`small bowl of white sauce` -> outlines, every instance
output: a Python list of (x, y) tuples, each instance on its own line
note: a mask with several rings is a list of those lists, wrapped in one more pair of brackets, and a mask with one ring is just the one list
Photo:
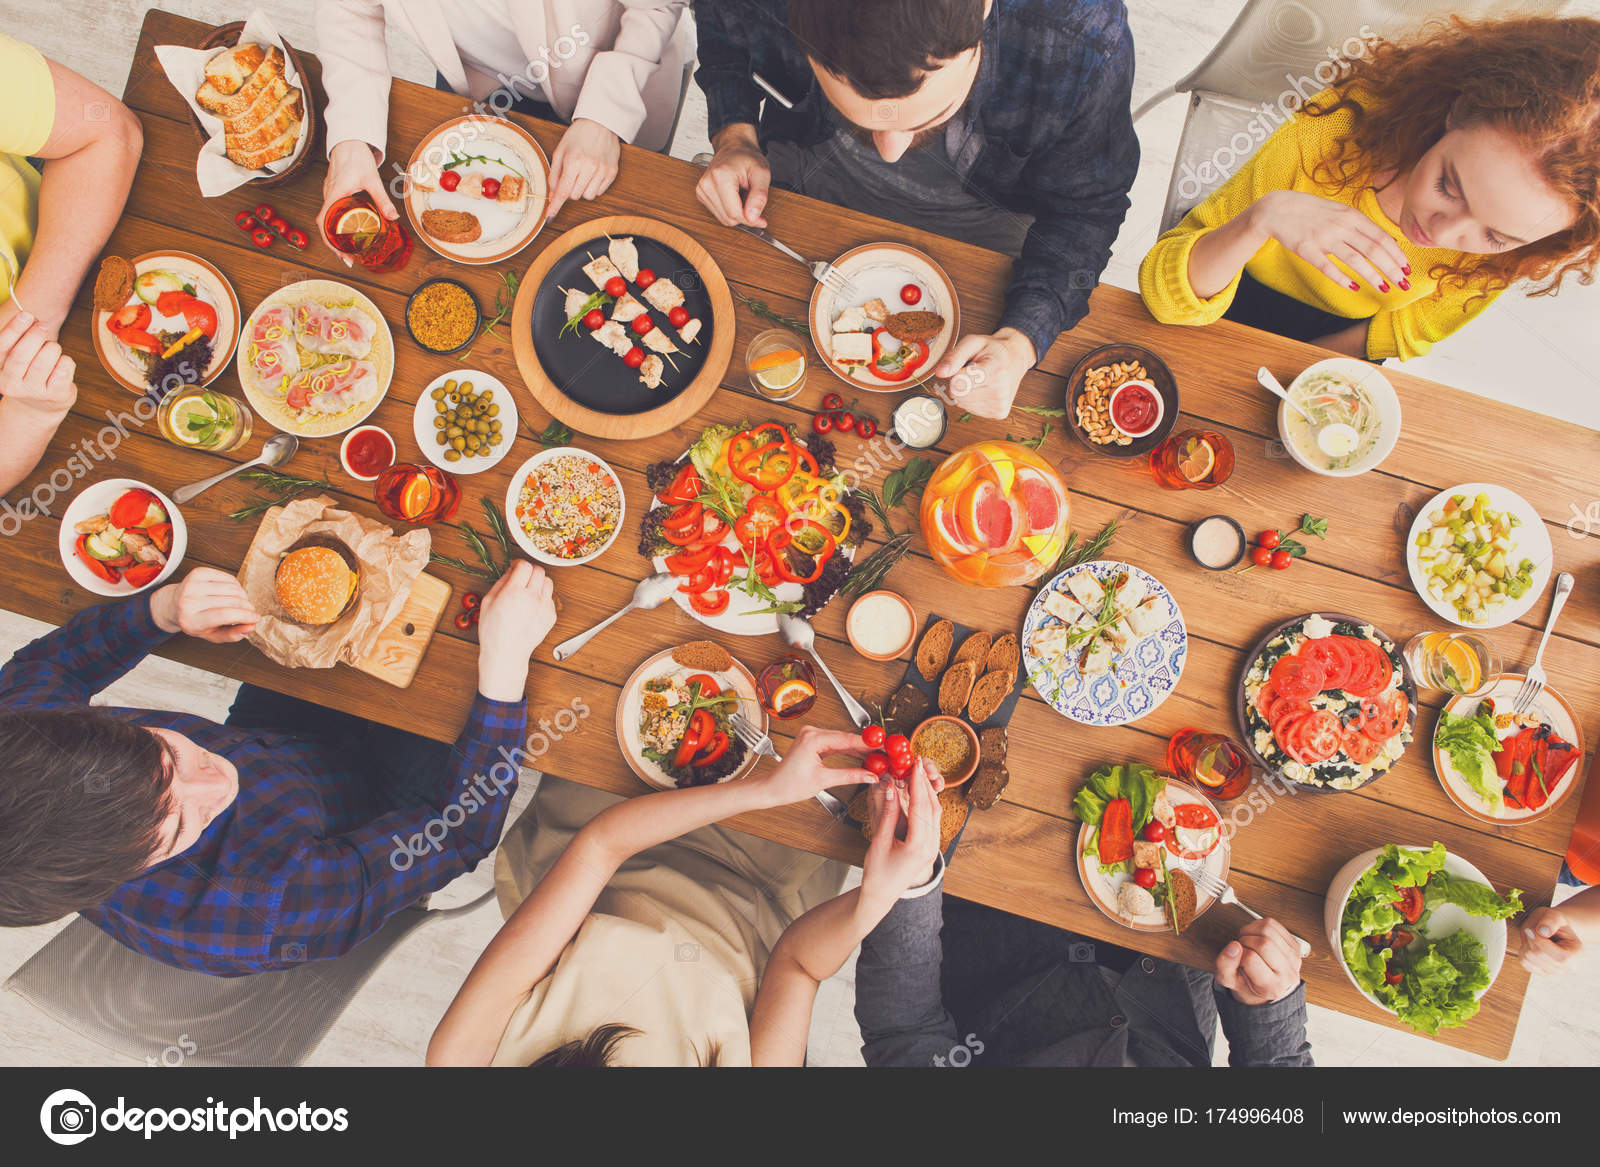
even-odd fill
[(1219, 514), (1203, 518), (1191, 528), (1190, 539), (1191, 554), (1201, 566), (1214, 571), (1224, 571), (1232, 568), (1244, 558), (1247, 546), (1247, 538), (1241, 525), (1231, 517)]
[(903, 596), (888, 590), (878, 590), (864, 594), (852, 606), (846, 619), (846, 634), (853, 648), (862, 656), (872, 661), (886, 661), (898, 658), (909, 650), (914, 640), (917, 626), (915, 611)]

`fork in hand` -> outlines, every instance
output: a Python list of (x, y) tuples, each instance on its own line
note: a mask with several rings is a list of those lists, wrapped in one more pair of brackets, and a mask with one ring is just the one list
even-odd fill
[(809, 269), (815, 280), (831, 291), (839, 298), (849, 300), (856, 296), (855, 288), (848, 278), (836, 267), (828, 261), (810, 261), (774, 237), (767, 230), (739, 223), (741, 229), (767, 243)]
[[(758, 756), (765, 755), (780, 763), (782, 759), (775, 749), (769, 735), (762, 731), (739, 711), (735, 711), (730, 718), (730, 725), (738, 739)], [(842, 801), (826, 791), (818, 791), (814, 797), (836, 821), (844, 822), (848, 820), (848, 809)]]
[[(1226, 883), (1214, 874), (1204, 869), (1188, 872), (1201, 892), (1215, 897), (1222, 903), (1236, 906), (1258, 921), (1264, 917), (1240, 901), (1231, 885)], [(1311, 947), (1307, 941), (1291, 933), (1299, 948), (1300, 957), (1304, 958), (1310, 955)]]

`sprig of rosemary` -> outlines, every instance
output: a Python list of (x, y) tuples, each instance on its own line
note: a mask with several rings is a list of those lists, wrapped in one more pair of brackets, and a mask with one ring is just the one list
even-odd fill
[(486, 335), (498, 335), (493, 331), (512, 311), (519, 288), (520, 278), (515, 271), (502, 271), (500, 275), (501, 285), (496, 291), (495, 310), (493, 315), (481, 324), (477, 334), (463, 355), (463, 361), (471, 356), (475, 345)]
[(854, 565), (839, 589), (840, 594), (852, 595), (873, 590), (879, 587), (891, 569), (902, 559), (909, 549), (913, 535), (908, 532), (894, 535), (868, 557)]
[(507, 170), (525, 179), (525, 175), (506, 163), (501, 158), (480, 154), (453, 153), (441, 167), (441, 171), (454, 169), (471, 162), (480, 162), (493, 165), (502, 166)]
[(1035, 437), (1023, 439), (1017, 438), (1008, 432), (1007, 439), (1035, 451), (1039, 450), (1053, 428), (1050, 422), (1046, 421), (1040, 434)]
[[(475, 564), (458, 557), (446, 555), (436, 551), (430, 552), (430, 562), (438, 563), (492, 582), (500, 578), (509, 568), (515, 557), (506, 520), (498, 505), (485, 496), (480, 501), (488, 522), (490, 533), (488, 539), (465, 521), (446, 524), (458, 532), (479, 561)], [(497, 557), (490, 543), (490, 538), (502, 554)]]
[(1089, 542), (1079, 545), (1079, 537), (1076, 531), (1071, 532), (1055, 565), (1050, 574), (1051, 578), (1072, 567), (1085, 562), (1089, 562), (1100, 559), (1117, 531), (1119, 524), (1117, 520), (1112, 520), (1103, 527)]
[(1068, 415), (1065, 407), (1059, 407), (1024, 405), (1012, 405), (1013, 412), (1020, 412), (1048, 418), (1064, 418)]
[(881, 495), (864, 486), (856, 487), (864, 501), (882, 523), (887, 534), (892, 537), (898, 534), (889, 513), (904, 503), (908, 497), (922, 494), (934, 470), (931, 461), (926, 458), (915, 458), (885, 476)]
[(805, 335), (809, 337), (810, 331), (807, 321), (785, 316), (773, 309), (763, 301), (746, 296), (736, 289), (730, 288), (733, 298), (745, 306), (758, 317)]
[(259, 484), (259, 494), (265, 496), (230, 513), (228, 517), (237, 522), (258, 516), (275, 507), (280, 506), (309, 491), (334, 489), (328, 478), (312, 479), (290, 475), (265, 467), (260, 467), (240, 472), (239, 477)]

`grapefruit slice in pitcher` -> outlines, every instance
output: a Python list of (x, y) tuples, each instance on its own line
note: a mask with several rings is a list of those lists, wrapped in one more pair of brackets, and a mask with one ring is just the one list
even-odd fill
[(1019, 537), (1022, 521), (1017, 508), (995, 483), (985, 475), (967, 487), (959, 497), (956, 512), (959, 524), (971, 543), (992, 552), (1004, 551), (1012, 547)]
[(1015, 493), (1020, 502), (1026, 516), (1028, 533), (1033, 534), (1054, 532), (1062, 512), (1061, 501), (1051, 483), (1039, 472), (1029, 467), (1023, 467), (1018, 470)]

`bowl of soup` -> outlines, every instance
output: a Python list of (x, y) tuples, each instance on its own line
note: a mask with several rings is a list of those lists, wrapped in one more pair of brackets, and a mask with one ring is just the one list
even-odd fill
[(1314, 421), (1315, 425), (1286, 402), (1279, 402), (1277, 421), (1279, 436), (1291, 458), (1306, 469), (1325, 476), (1350, 477), (1366, 473), (1381, 464), (1395, 446), (1401, 427), (1401, 409), (1396, 391), (1375, 365), (1358, 359), (1339, 357), (1316, 362), (1297, 376), (1287, 389), (1289, 399), (1301, 405)]

